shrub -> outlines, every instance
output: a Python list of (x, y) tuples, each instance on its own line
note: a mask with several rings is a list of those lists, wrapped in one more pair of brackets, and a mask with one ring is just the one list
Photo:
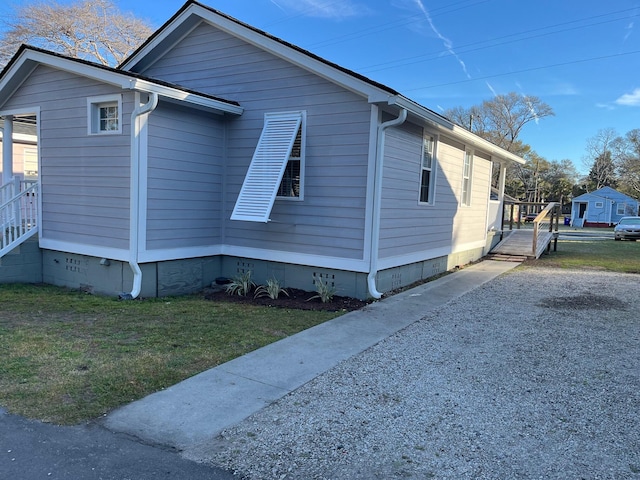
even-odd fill
[(322, 277), (316, 277), (315, 280), (316, 290), (317, 294), (308, 299), (308, 301), (318, 298), (320, 299), (322, 303), (327, 303), (331, 302), (336, 292), (335, 286), (330, 285), (328, 281), (323, 282)]
[(226, 292), (231, 295), (246, 296), (256, 284), (251, 280), (251, 271), (249, 270), (244, 273), (245, 274), (240, 274), (233, 278), (226, 288)]
[(267, 281), (266, 285), (262, 285), (258, 286), (255, 292), (254, 298), (266, 296), (272, 299), (277, 299), (280, 294), (284, 294), (288, 296), (288, 292), (283, 288), (281, 286), (279, 282), (276, 278), (272, 278)]

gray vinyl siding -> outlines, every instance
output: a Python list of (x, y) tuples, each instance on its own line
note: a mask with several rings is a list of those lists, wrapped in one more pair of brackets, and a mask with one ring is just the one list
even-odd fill
[(122, 134), (98, 135), (87, 135), (87, 97), (123, 93), (118, 89), (82, 77), (39, 65), (3, 108), (8, 109), (34, 107), (40, 107), (40, 134), (39, 143), (41, 162), (40, 177), (42, 188), (42, 211), (41, 237), (52, 240), (115, 248), (128, 248), (129, 225), (130, 125), (130, 116), (133, 106), (133, 93), (127, 92), (122, 94)]
[[(455, 218), (454, 227), (454, 243), (465, 243), (483, 240), (486, 236), (487, 230), (487, 219), (490, 189), (491, 173), (491, 162), (481, 157), (486, 156), (481, 152), (474, 152), (471, 176), (472, 180), (471, 189), (471, 198), (470, 205), (466, 206), (460, 206), (459, 210)], [(462, 192), (462, 165), (456, 170), (459, 175), (459, 202)], [(462, 153), (461, 160), (462, 163), (464, 153)], [(473, 152), (473, 148), (469, 149)]]
[(436, 174), (434, 205), (419, 204), (419, 196), (421, 173), (421, 162), (423, 129), (416, 125), (407, 123), (399, 127), (388, 129), (386, 133), (383, 188), (382, 192), (380, 242), (380, 258), (384, 258), (451, 246), (453, 220), (457, 207), (455, 192), (446, 175), (450, 163), (455, 160), (447, 147), (439, 142), (436, 146), (436, 169), (432, 172)]
[[(237, 101), (245, 108), (243, 115), (228, 122), (223, 205), (223, 243), (230, 245), (357, 259), (363, 258), (366, 186), (370, 121), (370, 107), (365, 99), (272, 55), (203, 23), (149, 69), (142, 73), (224, 98)], [(228, 220), (232, 211), (263, 127), (264, 112), (307, 111), (306, 166), (304, 174), (304, 201), (277, 199), (271, 214), (272, 221), (266, 224)]]
[(149, 119), (147, 238), (147, 250), (213, 245), (221, 243), (222, 195), (224, 128), (222, 116), (190, 110), (161, 102)]

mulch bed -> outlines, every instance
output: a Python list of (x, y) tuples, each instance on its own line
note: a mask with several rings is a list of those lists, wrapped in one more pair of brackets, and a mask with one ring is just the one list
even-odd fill
[(282, 294), (276, 299), (272, 299), (267, 296), (254, 298), (254, 290), (246, 296), (234, 295), (230, 295), (222, 288), (212, 288), (205, 290), (204, 295), (206, 299), (222, 302), (230, 302), (290, 309), (322, 311), (351, 311), (358, 310), (367, 305), (368, 302), (349, 297), (334, 296), (330, 302), (323, 303), (319, 298), (311, 299), (318, 293), (292, 288), (285, 289), (289, 295)]

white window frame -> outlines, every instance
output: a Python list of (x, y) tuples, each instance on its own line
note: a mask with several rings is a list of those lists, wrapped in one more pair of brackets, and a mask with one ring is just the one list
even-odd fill
[[(421, 152), (419, 182), (418, 201), (420, 205), (435, 205), (435, 194), (437, 171), (437, 149), (438, 137), (426, 131), (423, 134), (422, 148)], [(429, 171), (429, 179), (427, 187), (427, 199), (423, 201), (424, 173)], [(428, 159), (430, 165), (426, 165)]]
[(601, 201), (597, 202), (595, 202), (595, 205), (594, 205), (596, 209), (602, 209), (604, 207), (604, 203)]
[[(87, 123), (89, 135), (109, 135), (122, 133), (122, 96), (118, 94), (110, 95), (96, 96), (87, 98)], [(102, 108), (115, 107), (117, 108), (115, 120), (118, 128), (110, 129), (101, 129), (101, 114)]]
[[(293, 201), (302, 201), (304, 198), (304, 183), (306, 140), (306, 115), (302, 111), (301, 123), (295, 138), (291, 153), (287, 161), (283, 175), (277, 190), (276, 197), (277, 200)], [(298, 180), (292, 184), (292, 189), (295, 188), (295, 184), (297, 183), (297, 194), (287, 195), (282, 195), (281, 193), (284, 187), (283, 184), (288, 169), (293, 168), (289, 166), (294, 162), (298, 162), (299, 164)], [(299, 156), (294, 156), (294, 152), (296, 148), (296, 143), (298, 143), (298, 136), (299, 138)]]
[[(302, 200), (305, 137), (306, 112), (302, 111), (289, 112), (265, 113), (263, 128), (232, 213), (231, 220), (249, 221), (266, 223), (270, 221), (270, 214), (276, 198)], [(299, 197), (277, 197), (285, 170), (291, 158), (292, 151), (299, 132), (301, 136), (301, 151), (300, 159), (301, 163), (300, 182), (301, 187)]]
[(463, 163), (462, 181), (461, 200), (461, 205), (466, 206), (470, 206), (472, 197), (471, 193), (472, 191), (473, 158), (473, 150), (465, 150), (464, 154)]
[(619, 203), (617, 204), (616, 213), (618, 215), (623, 215), (623, 217), (626, 213), (626, 203)]

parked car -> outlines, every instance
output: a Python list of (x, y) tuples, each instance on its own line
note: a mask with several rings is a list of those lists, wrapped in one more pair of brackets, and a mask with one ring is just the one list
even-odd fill
[(617, 225), (614, 228), (614, 239), (617, 241), (625, 239), (635, 241), (636, 239), (640, 239), (640, 216), (630, 216), (621, 218)]
[(533, 222), (538, 215), (538, 213), (532, 212), (533, 213), (529, 213), (524, 217), (524, 221), (527, 222)]

